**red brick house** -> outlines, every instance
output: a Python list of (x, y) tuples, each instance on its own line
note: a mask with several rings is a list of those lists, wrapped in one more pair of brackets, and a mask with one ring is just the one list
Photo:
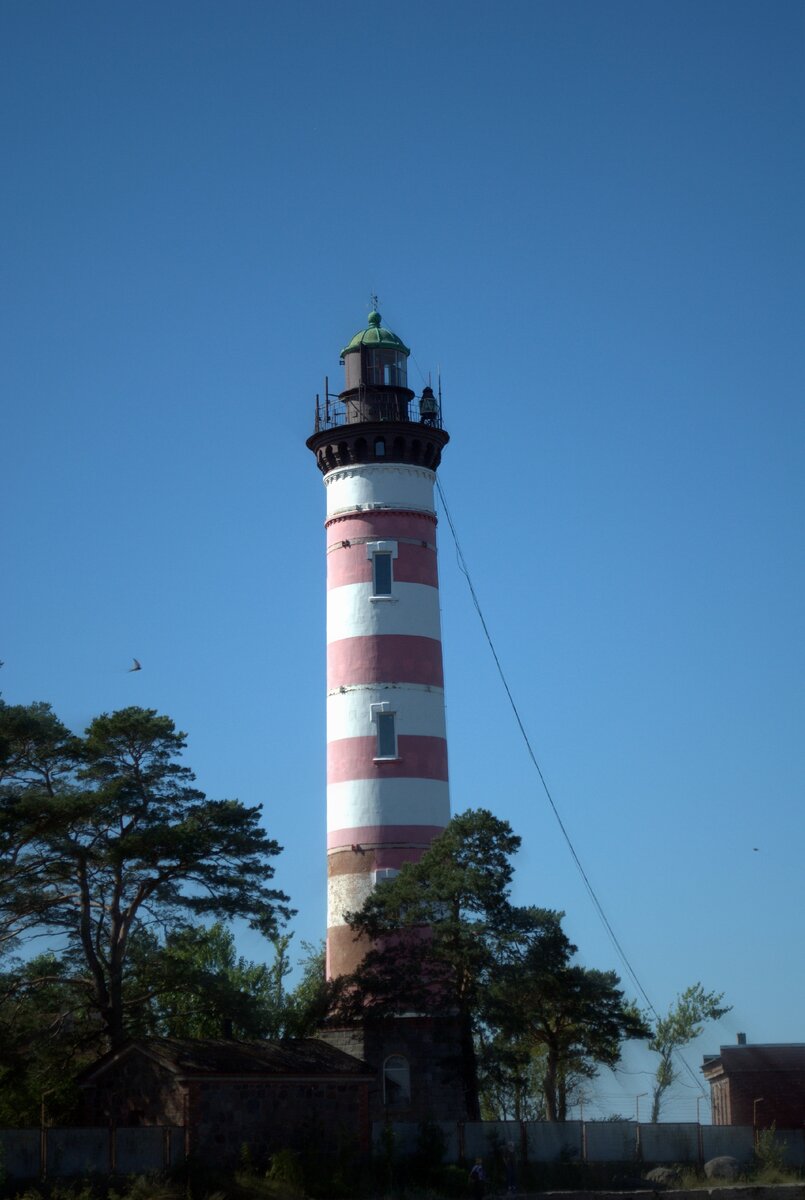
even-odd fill
[(743, 1035), (739, 1035), (738, 1045), (721, 1046), (719, 1055), (705, 1055), (702, 1070), (711, 1087), (712, 1122), (716, 1125), (742, 1125), (769, 1128), (773, 1123), (779, 1129), (802, 1129), (805, 1124), (805, 1044), (747, 1044)]
[(324, 1153), (348, 1146), (363, 1154), (370, 1146), (369, 1090), (377, 1074), (359, 1059), (314, 1038), (247, 1042), (225, 1039), (188, 1039), (152, 1038), (132, 1041), (118, 1051), (110, 1052), (80, 1074), (78, 1081), (84, 1097), (82, 1117), (86, 1125), (161, 1125), (185, 1127), (187, 1153), (221, 1165), (235, 1162), (246, 1144), (257, 1162), (281, 1148), (302, 1149), (313, 1140)]

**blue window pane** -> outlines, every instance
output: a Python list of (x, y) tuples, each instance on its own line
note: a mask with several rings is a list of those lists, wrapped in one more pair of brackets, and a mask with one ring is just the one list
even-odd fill
[(395, 714), (379, 714), (377, 718), (377, 756), (383, 758), (392, 758), (396, 756)]
[(377, 553), (373, 555), (374, 569), (374, 595), (390, 595), (391, 591), (392, 575), (391, 554), (387, 553)]

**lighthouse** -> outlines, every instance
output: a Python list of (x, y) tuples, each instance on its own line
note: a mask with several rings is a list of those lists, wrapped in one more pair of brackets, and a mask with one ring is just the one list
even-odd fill
[(327, 656), (327, 976), (332, 979), (352, 972), (365, 951), (345, 921), (345, 913), (359, 909), (374, 887), (396, 874), (405, 862), (417, 862), (450, 817), (434, 493), (437, 469), (448, 435), (442, 426), (440, 404), (429, 385), (417, 396), (408, 384), (408, 348), (374, 310), (340, 355), (345, 374), (343, 391), (316, 400), (315, 431), (307, 441), (322, 474), (326, 493)]

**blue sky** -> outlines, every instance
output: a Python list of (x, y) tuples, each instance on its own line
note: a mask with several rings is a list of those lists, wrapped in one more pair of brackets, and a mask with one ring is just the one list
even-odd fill
[[(659, 1010), (693, 980), (725, 992), (734, 1009), (689, 1054), (692, 1063), (745, 1030), (750, 1041), (805, 1040), (803, 954), (803, 412), (805, 19), (801, 3), (683, 0), (379, 3), (6, 3), (0, 9), (3, 472), (2, 688), (7, 702), (47, 699), (75, 729), (98, 713), (136, 702), (169, 713), (189, 735), (188, 760), (208, 794), (264, 804), (267, 829), (285, 846), (276, 874), (299, 910), (295, 941), (319, 939), (324, 927), (324, 488), (305, 443), (325, 373), (339, 381), (338, 351), (363, 323), (375, 290), (386, 322), (413, 348), (413, 387), (441, 368), (449, 445), (439, 474), (477, 591), (528, 732), (578, 854), (644, 987)], [(453, 808), (490, 806), (523, 836), (515, 898), (561, 909), (586, 965), (620, 968), (526, 757), (442, 520), (440, 563)], [(599, 1107), (629, 1113), (648, 1076), (623, 1074), (598, 1083)], [(681, 1086), (666, 1115), (691, 1116), (696, 1091)], [(624, 1071), (647, 1069), (630, 1053)]]

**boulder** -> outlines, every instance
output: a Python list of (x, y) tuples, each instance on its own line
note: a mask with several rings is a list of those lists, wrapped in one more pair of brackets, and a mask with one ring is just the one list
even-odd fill
[(705, 1176), (710, 1179), (722, 1179), (734, 1182), (739, 1176), (741, 1167), (738, 1160), (732, 1156), (722, 1155), (709, 1160), (704, 1165)]
[(674, 1186), (678, 1183), (680, 1174), (677, 1168), (665, 1166), (655, 1167), (646, 1174), (646, 1181), (651, 1183), (655, 1187), (665, 1188)]

